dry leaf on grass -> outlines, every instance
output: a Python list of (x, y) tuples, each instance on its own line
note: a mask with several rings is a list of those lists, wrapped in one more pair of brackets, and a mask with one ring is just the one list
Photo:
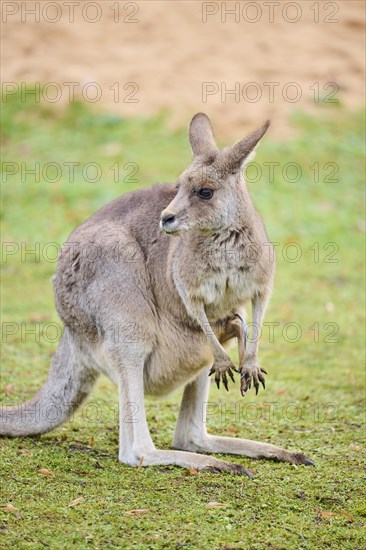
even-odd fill
[(13, 513), (17, 512), (17, 508), (15, 507), (11, 504), (6, 504), (8, 505), (1, 506), (0, 508), (7, 511), (13, 512)]
[(54, 477), (55, 474), (50, 470), (45, 468), (41, 468), (43, 469), (38, 470), (38, 473), (43, 476), (46, 477)]
[(9, 384), (4, 388), (3, 393), (6, 394), (11, 394), (15, 393), (14, 390), (14, 386), (13, 384)]
[(68, 504), (68, 507), (74, 507), (80, 504), (85, 501), (84, 497), (78, 497), (78, 498), (74, 500)]
[(131, 510), (126, 512), (126, 514), (130, 515), (134, 515), (145, 514), (149, 512), (151, 510), (147, 509), (133, 509)]
[(355, 520), (350, 514), (342, 510), (341, 511), (340, 509), (339, 514), (341, 514), (347, 518), (350, 522), (354, 522)]
[(320, 517), (328, 519), (341, 515), (345, 516), (350, 522), (354, 522), (355, 521), (353, 517), (349, 514), (346, 512), (342, 510), (340, 510), (336, 512), (320, 510), (317, 510), (317, 514), (319, 518)]
[(94, 438), (92, 437), (91, 436), (88, 443), (91, 448), (94, 444)]
[(317, 510), (317, 515), (320, 517), (326, 518), (328, 519), (333, 517), (337, 515), (336, 514), (330, 511)]
[(206, 504), (206, 508), (223, 508), (227, 507), (227, 504), (223, 503), (215, 502), (216, 501), (212, 501)]
[(195, 475), (198, 474), (198, 470), (196, 468), (190, 467), (189, 466), (188, 471), (191, 475)]
[(25, 450), (21, 450), (20, 453), (22, 456), (29, 457), (29, 458), (33, 456), (33, 453), (29, 451)]
[(138, 465), (136, 472), (137, 473), (139, 472), (143, 464), (144, 459), (144, 455), (143, 457), (142, 455)]
[(227, 433), (232, 434), (238, 434), (240, 430), (238, 428), (234, 427), (228, 427), (226, 430)]
[(288, 391), (287, 387), (283, 387), (279, 389), (274, 393), (277, 395), (281, 395), (287, 392)]

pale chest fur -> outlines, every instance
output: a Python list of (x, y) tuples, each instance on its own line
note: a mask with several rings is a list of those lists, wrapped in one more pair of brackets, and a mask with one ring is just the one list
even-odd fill
[(260, 246), (257, 239), (255, 243), (244, 235), (232, 234), (227, 239), (215, 240), (207, 243), (198, 250), (201, 260), (195, 267), (186, 283), (186, 287), (191, 298), (203, 302), (209, 319), (214, 320), (220, 319), (243, 307), (245, 303), (251, 300), (255, 294), (261, 291), (264, 282), (261, 261)]
[(256, 293), (260, 291), (260, 284), (252, 272), (248, 270), (240, 270), (236, 268), (231, 268), (209, 273), (195, 290), (195, 297), (204, 303), (208, 317), (214, 319), (221, 319), (240, 308), (253, 297)]

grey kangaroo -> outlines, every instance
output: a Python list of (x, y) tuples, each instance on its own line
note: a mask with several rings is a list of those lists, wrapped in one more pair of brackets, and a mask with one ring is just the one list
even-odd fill
[[(179, 176), (176, 184), (164, 184), (126, 194), (100, 209), (72, 233), (60, 252), (57, 271), (53, 279), (56, 307), (64, 325), (62, 338), (52, 361), (47, 380), (34, 398), (22, 405), (1, 408), (0, 434), (11, 436), (28, 436), (48, 432), (66, 420), (88, 395), (99, 373), (104, 373), (118, 385), (120, 418), (119, 460), (128, 465), (174, 465), (215, 472), (226, 471), (250, 475), (244, 467), (200, 453), (225, 453), (310, 465), (311, 461), (301, 453), (288, 451), (267, 443), (212, 435), (206, 432), (206, 408), (211, 374), (226, 387), (236, 369), (226, 351), (238, 339), (241, 392), (243, 396), (253, 385), (258, 393), (259, 382), (265, 386), (264, 371), (258, 361), (258, 344), (261, 326), (272, 288), (275, 267), (268, 239), (261, 218), (254, 208), (245, 185), (243, 167), (269, 126), (269, 122), (229, 148), (218, 151), (209, 117), (199, 112), (192, 119), (188, 132), (193, 154), (192, 164)], [(144, 407), (144, 393), (161, 396), (180, 386), (185, 386), (173, 442), (173, 450), (156, 450), (149, 432)], [(252, 333), (246, 350), (244, 346), (245, 332), (242, 320), (246, 302), (252, 303)]]

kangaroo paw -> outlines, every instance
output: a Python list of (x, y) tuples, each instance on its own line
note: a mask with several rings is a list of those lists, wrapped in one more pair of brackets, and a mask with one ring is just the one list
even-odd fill
[(210, 371), (209, 376), (215, 373), (215, 381), (219, 390), (220, 386), (220, 382), (221, 380), (224, 386), (227, 391), (229, 390), (228, 385), (228, 381), (227, 374), (233, 383), (235, 383), (234, 374), (233, 376), (233, 371), (238, 372), (234, 366), (228, 358), (226, 363), (222, 362), (219, 363), (215, 362)]
[(244, 398), (246, 392), (250, 389), (253, 383), (257, 396), (259, 389), (259, 384), (262, 384), (264, 390), (265, 388), (265, 379), (263, 375), (268, 372), (257, 364), (252, 367), (245, 365), (238, 370), (241, 374), (241, 394)]

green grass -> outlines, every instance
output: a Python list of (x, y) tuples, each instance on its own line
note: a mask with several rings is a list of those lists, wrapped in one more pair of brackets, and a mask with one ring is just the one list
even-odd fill
[[(267, 135), (255, 158), (263, 177), (248, 184), (251, 194), (264, 218), (270, 237), (277, 244), (277, 273), (274, 294), (265, 322), (276, 323), (272, 340), (267, 324), (263, 331), (260, 358), (269, 373), (266, 391), (240, 398), (239, 388), (232, 386), (228, 395), (212, 386), (208, 424), (210, 432), (262, 440), (306, 453), (316, 464), (315, 469), (235, 457), (230, 459), (253, 470), (255, 480), (228, 475), (196, 474), (174, 467), (159, 467), (137, 470), (118, 463), (117, 391), (107, 379), (101, 378), (87, 405), (69, 423), (41, 438), (0, 440), (2, 469), (1, 505), (13, 504), (17, 511), (1, 509), (0, 538), (3, 548), (213, 548), (218, 549), (365, 548), (366, 509), (362, 491), (364, 456), (364, 336), (363, 113), (352, 114), (333, 108), (319, 120), (297, 115), (298, 139), (277, 144)], [(39, 182), (20, 171), (12, 176), (4, 172), (15, 165), (3, 165), (2, 250), (15, 253), (2, 256), (2, 403), (21, 402), (33, 394), (45, 378), (57, 335), (54, 324), (59, 322), (54, 306), (50, 279), (55, 269), (55, 250), (46, 243), (62, 243), (75, 226), (103, 204), (125, 192), (160, 181), (173, 181), (191, 158), (185, 130), (171, 132), (163, 115), (151, 119), (129, 120), (90, 111), (79, 102), (64, 110), (52, 110), (41, 105), (23, 104), (16, 97), (3, 104), (3, 163), (24, 163), (27, 169), (56, 162), (62, 169), (58, 182), (54, 165)], [(179, 391), (162, 401), (147, 399), (148, 421), (157, 447), (168, 448), (171, 442), (180, 399)], [(102, 176), (99, 182), (91, 183), (92, 172), (85, 179), (80, 168), (91, 162), (99, 164)], [(301, 167), (302, 176), (297, 183), (289, 167), (287, 180), (281, 172), (289, 161)], [(136, 162), (138, 182), (131, 182), (124, 164)], [(74, 182), (70, 181), (65, 163), (76, 162)], [(266, 162), (279, 163), (270, 182)], [(117, 183), (110, 167), (118, 162), (122, 170)], [(129, 509), (148, 509), (144, 515), (129, 515)], [(55, 474), (46, 478), (37, 472), (45, 467)], [(74, 508), (67, 505), (81, 496), (85, 499)], [(206, 507), (212, 500), (224, 504), (222, 508)], [(319, 163), (319, 182), (314, 182), (315, 163)], [(337, 181), (328, 181), (332, 171), (338, 167)], [(38, 245), (39, 255), (24, 254)], [(247, 170), (252, 181), (256, 171), (254, 165)], [(297, 262), (291, 261), (296, 251), (301, 254)]]

